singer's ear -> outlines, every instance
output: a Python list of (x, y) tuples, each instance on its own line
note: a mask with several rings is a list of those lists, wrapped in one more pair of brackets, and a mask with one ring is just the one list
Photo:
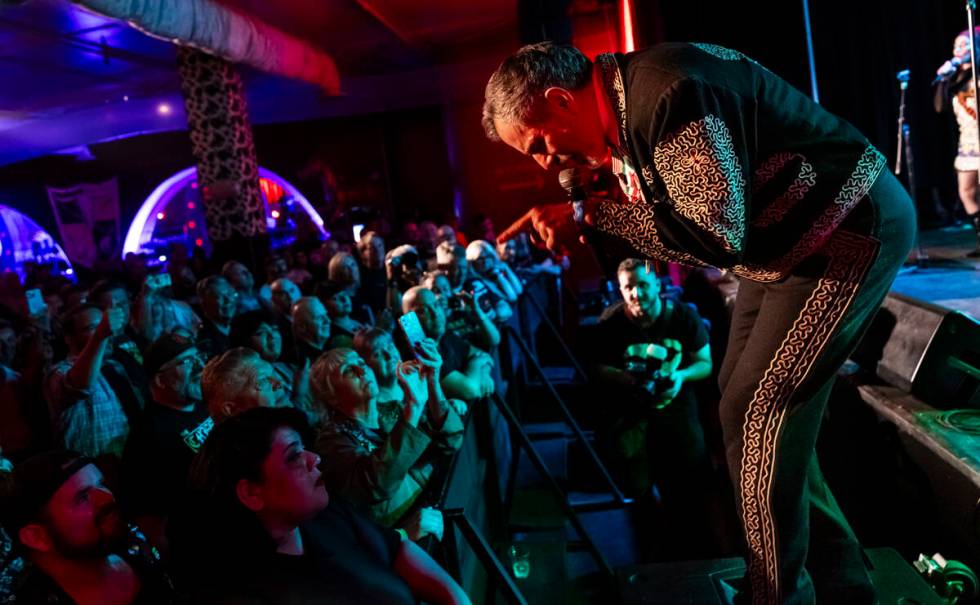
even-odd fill
[(558, 87), (550, 87), (544, 93), (545, 99), (549, 106), (559, 108), (563, 111), (573, 107), (575, 100), (573, 93), (564, 88)]

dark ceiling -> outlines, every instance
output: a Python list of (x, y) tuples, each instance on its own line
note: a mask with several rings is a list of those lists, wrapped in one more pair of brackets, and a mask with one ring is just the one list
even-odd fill
[[(184, 128), (186, 124), (182, 110), (173, 44), (143, 34), (121, 22), (94, 15), (64, 0), (30, 0), (19, 5), (0, 4), (0, 165), (73, 146), (141, 132)], [(341, 75), (345, 97), (329, 100), (316, 87), (242, 67), (253, 120), (258, 123), (328, 115), (372, 107), (370, 100), (358, 100), (356, 96), (381, 94), (410, 73), (433, 74), (449, 65), (480, 59), (481, 50), (516, 39), (516, 0), (483, 0), (476, 2), (449, 0), (213, 0), (227, 8), (254, 17), (333, 56)]]

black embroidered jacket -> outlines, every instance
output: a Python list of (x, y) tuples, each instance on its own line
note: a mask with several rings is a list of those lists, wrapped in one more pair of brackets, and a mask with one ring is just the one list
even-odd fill
[(824, 110), (792, 86), (743, 54), (715, 45), (671, 43), (624, 55), (599, 55), (595, 63), (619, 125), (621, 145), (612, 162), (631, 204), (601, 203), (596, 212), (596, 226), (603, 241), (630, 254), (695, 265), (713, 265), (754, 280), (770, 282), (783, 279), (796, 264), (820, 248), (870, 188), (885, 165), (884, 158), (853, 126)]

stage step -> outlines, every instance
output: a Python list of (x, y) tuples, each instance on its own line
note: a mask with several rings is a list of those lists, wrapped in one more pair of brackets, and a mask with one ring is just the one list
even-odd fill
[[(623, 605), (731, 605), (735, 589), (731, 587), (738, 584), (745, 571), (744, 560), (738, 558), (628, 566), (616, 570)], [(872, 566), (869, 571), (877, 593), (879, 605), (894, 605), (915, 603), (919, 605), (943, 605), (944, 601), (893, 548), (875, 548), (865, 550)], [(834, 603), (834, 598), (818, 595), (818, 602)]]

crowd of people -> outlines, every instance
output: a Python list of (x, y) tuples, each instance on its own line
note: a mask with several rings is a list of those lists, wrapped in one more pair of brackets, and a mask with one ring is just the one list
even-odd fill
[[(24, 280), (5, 274), (0, 313), (0, 454), (3, 489), (0, 519), (0, 602), (35, 603), (307, 602), (311, 594), (339, 603), (467, 603), (466, 594), (417, 543), (426, 538), (442, 539), (444, 522), (425, 490), (461, 446), (467, 416), (500, 386), (495, 358), (503, 323), (512, 317), (527, 274), (561, 270), (563, 260), (534, 258), (526, 241), (499, 247), (485, 239), (468, 242), (450, 228), (409, 229), (391, 249), (381, 234), (369, 230), (350, 246), (327, 240), (270, 253), (259, 280), (243, 261), (214, 266), (202, 251), (172, 243), (165, 263), (151, 267), (146, 256), (129, 255), (118, 271), (71, 280), (32, 266)], [(412, 342), (398, 325), (404, 314), (416, 315), (425, 337)], [(40, 289), (45, 305), (27, 305), (28, 290)]]

